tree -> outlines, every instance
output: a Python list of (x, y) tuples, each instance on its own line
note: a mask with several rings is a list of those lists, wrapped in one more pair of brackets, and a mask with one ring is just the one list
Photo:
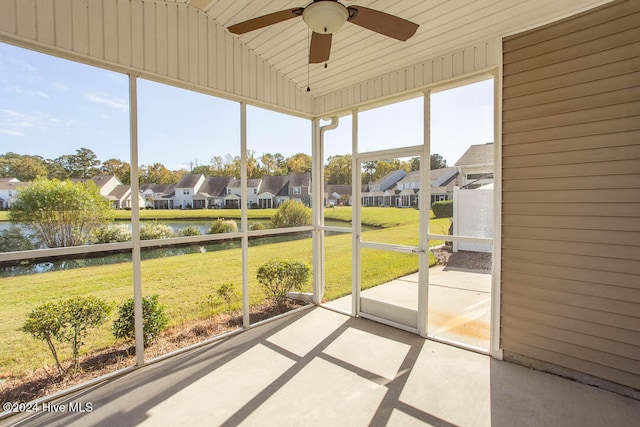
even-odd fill
[(307, 281), (310, 275), (310, 269), (305, 263), (298, 261), (293, 261), (282, 259), (274, 259), (260, 266), (257, 271), (257, 280), (263, 287), (268, 296), (272, 298), (279, 304), (283, 304), (286, 299), (288, 293), (294, 290), (299, 290)]
[(175, 178), (174, 174), (167, 168), (161, 163), (155, 163), (144, 167), (140, 175), (140, 179), (142, 182), (160, 184), (174, 184), (178, 182)]
[(48, 170), (46, 162), (42, 157), (38, 156), (22, 155), (10, 152), (0, 156), (0, 177), (16, 178), (21, 181), (30, 181), (35, 179), (38, 177), (44, 177), (48, 175)]
[(430, 164), (431, 170), (443, 168), (447, 168), (447, 164), (446, 160), (439, 154), (436, 153), (432, 154), (430, 160)]
[(9, 220), (23, 224), (44, 244), (50, 248), (82, 245), (86, 243), (92, 230), (105, 224), (112, 219), (113, 211), (108, 200), (102, 196), (93, 181), (73, 183), (69, 180), (63, 181), (42, 178), (36, 180), (27, 186), (22, 187), (10, 209)]
[(310, 155), (303, 153), (298, 153), (293, 155), (287, 159), (288, 173), (296, 173), (311, 172), (312, 168), (312, 160)]
[(107, 160), (102, 163), (100, 170), (104, 174), (116, 176), (123, 184), (130, 184), (130, 164), (118, 159), (113, 158)]
[(81, 178), (89, 178), (97, 174), (101, 161), (97, 159), (96, 154), (91, 150), (87, 148), (81, 148), (77, 150), (75, 155), (70, 156), (70, 164), (72, 168), (72, 177)]
[(352, 159), (351, 155), (336, 155), (328, 157), (326, 166), (325, 167), (325, 181), (330, 184), (350, 184), (352, 177)]
[(293, 200), (288, 200), (279, 206), (276, 214), (271, 219), (272, 228), (281, 228), (311, 225), (312, 222), (311, 217), (311, 209), (300, 202)]
[(409, 160), (410, 170), (411, 171), (419, 171), (420, 169), (420, 157), (414, 157)]
[(263, 153), (260, 157), (259, 159), (264, 171), (265, 175), (271, 175), (275, 169), (275, 160), (273, 155), (269, 153)]
[(94, 328), (99, 326), (107, 320), (111, 310), (111, 306), (106, 302), (96, 297), (74, 297), (60, 303), (61, 328), (57, 334), (60, 341), (69, 342), (72, 346), (74, 366), (74, 370), (79, 370), (79, 361), (78, 357), (80, 348), (84, 343), (83, 339), (87, 336), (89, 328)]
[(13, 224), (9, 227), (0, 231), (0, 252), (22, 251), (36, 249), (37, 245), (33, 243), (29, 236), (25, 236), (22, 230), (19, 226)]

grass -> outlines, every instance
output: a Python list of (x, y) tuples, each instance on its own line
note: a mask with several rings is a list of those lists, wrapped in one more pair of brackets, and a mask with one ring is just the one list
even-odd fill
[[(120, 264), (83, 268), (0, 279), (0, 376), (9, 374), (20, 375), (52, 362), (52, 358), (45, 344), (20, 331), (24, 319), (33, 308), (43, 303), (79, 295), (93, 295), (117, 304), (132, 296), (132, 266), (130, 262)], [(221, 303), (203, 310), (203, 301), (224, 283), (233, 283), (239, 296), (242, 280), (241, 249), (226, 249), (217, 251), (152, 259), (143, 261), (141, 275), (143, 295), (158, 294), (172, 325), (226, 310), (226, 303)], [(419, 212), (412, 209), (378, 208), (365, 208), (363, 214), (363, 220), (384, 227), (364, 232), (363, 239), (405, 245), (418, 245), (417, 226)], [(350, 234), (341, 234), (326, 237), (325, 288), (325, 300), (331, 300), (351, 293), (351, 268), (352, 242)], [(249, 304), (257, 304), (266, 297), (255, 277), (258, 266), (272, 258), (278, 257), (302, 260), (311, 266), (312, 260), (312, 246), (310, 238), (291, 241), (253, 246), (249, 247)], [(366, 262), (362, 277), (362, 288), (367, 288), (416, 271), (417, 256), (369, 249), (364, 257)], [(111, 321), (91, 333), (84, 347), (85, 351), (111, 346), (116, 341), (110, 333)], [(165, 211), (169, 214), (180, 213), (182, 219), (194, 219), (193, 214), (215, 213), (231, 219), (231, 210), (209, 211)], [(351, 208), (337, 208), (325, 211), (328, 217), (343, 220), (351, 217)], [(432, 232), (441, 232), (440, 227), (448, 226), (448, 219), (431, 219)], [(70, 357), (70, 349), (64, 346), (60, 347), (62, 359)], [(144, 211), (156, 215), (162, 211)], [(436, 261), (430, 253), (430, 265)], [(240, 307), (240, 298), (232, 306)], [(165, 216), (147, 219), (169, 219)], [(261, 210), (262, 215), (273, 212)], [(306, 291), (312, 290), (309, 283)]]

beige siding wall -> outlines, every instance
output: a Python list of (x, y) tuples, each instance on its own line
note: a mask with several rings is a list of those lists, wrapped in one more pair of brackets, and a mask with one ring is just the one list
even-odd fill
[(507, 352), (585, 373), (640, 390), (640, 1), (630, 0), (617, 2), (575, 17), (505, 39), (503, 46), (504, 72), (503, 109), (503, 191), (501, 347)]

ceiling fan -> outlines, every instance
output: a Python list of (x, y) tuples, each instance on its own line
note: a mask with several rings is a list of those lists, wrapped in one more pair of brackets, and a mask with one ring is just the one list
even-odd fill
[(336, 0), (314, 0), (305, 7), (293, 8), (269, 14), (248, 20), (228, 27), (229, 31), (235, 34), (243, 34), (294, 18), (301, 16), (305, 22), (313, 32), (309, 52), (309, 63), (320, 63), (325, 62), (329, 59), (332, 39), (332, 34), (341, 28), (347, 21), (378, 33), (404, 42), (416, 33), (419, 25), (405, 19), (376, 10), (360, 6), (345, 6)]

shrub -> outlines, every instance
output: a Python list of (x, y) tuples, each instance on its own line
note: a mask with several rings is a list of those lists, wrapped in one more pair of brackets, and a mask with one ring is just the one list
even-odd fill
[(238, 228), (237, 224), (235, 220), (225, 220), (219, 217), (215, 222), (211, 223), (207, 234), (217, 234), (222, 233), (237, 232)]
[(312, 219), (311, 209), (307, 207), (300, 202), (293, 200), (288, 200), (280, 205), (275, 215), (271, 219), (272, 228), (282, 228), (300, 226), (311, 225)]
[(198, 236), (202, 234), (199, 228), (195, 226), (188, 226), (181, 229), (176, 232), (177, 236)]
[(62, 342), (68, 342), (72, 345), (74, 370), (79, 370), (79, 356), (80, 347), (84, 344), (83, 339), (87, 336), (89, 328), (95, 328), (106, 321), (111, 310), (111, 306), (103, 300), (95, 297), (74, 297), (58, 303), (47, 303), (37, 307), (30, 313), (22, 328), (22, 332), (29, 333), (38, 339), (45, 340), (55, 360), (59, 371), (64, 372), (52, 339)]
[(33, 242), (30, 237), (24, 234), (22, 228), (13, 224), (6, 229), (0, 231), (0, 252), (22, 251), (27, 250), (37, 249), (38, 245)]
[(140, 230), (140, 239), (143, 240), (161, 239), (168, 238), (172, 237), (174, 233), (172, 228), (165, 224), (159, 223), (155, 221), (141, 225)]
[(268, 296), (276, 301), (280, 304), (284, 302), (288, 293), (294, 290), (300, 290), (307, 281), (310, 275), (310, 269), (304, 262), (281, 259), (274, 259), (260, 266), (257, 271), (257, 280), (263, 287)]
[[(143, 341), (145, 347), (153, 342), (161, 331), (165, 329), (168, 323), (168, 319), (164, 313), (164, 307), (158, 303), (159, 296), (154, 294), (150, 296), (146, 296), (142, 298), (143, 335)], [(134, 300), (131, 298), (121, 304), (118, 309), (118, 317), (113, 323), (112, 328), (112, 332), (115, 338), (131, 339), (135, 339), (134, 306)]]
[(449, 218), (453, 217), (453, 200), (446, 201), (440, 201), (432, 203), (432, 209), (436, 218)]
[(231, 311), (232, 303), (236, 301), (238, 297), (238, 295), (234, 285), (231, 283), (227, 282), (218, 287), (216, 291), (216, 295), (221, 299), (225, 301), (227, 305), (228, 310)]
[(94, 244), (108, 243), (112, 243), (130, 241), (132, 235), (128, 225), (124, 224), (119, 224), (117, 225), (100, 227), (92, 231), (90, 237), (90, 242)]
[(252, 231), (256, 231), (265, 230), (266, 228), (265, 224), (260, 222), (254, 222), (256, 223), (252, 223), (249, 228)]

